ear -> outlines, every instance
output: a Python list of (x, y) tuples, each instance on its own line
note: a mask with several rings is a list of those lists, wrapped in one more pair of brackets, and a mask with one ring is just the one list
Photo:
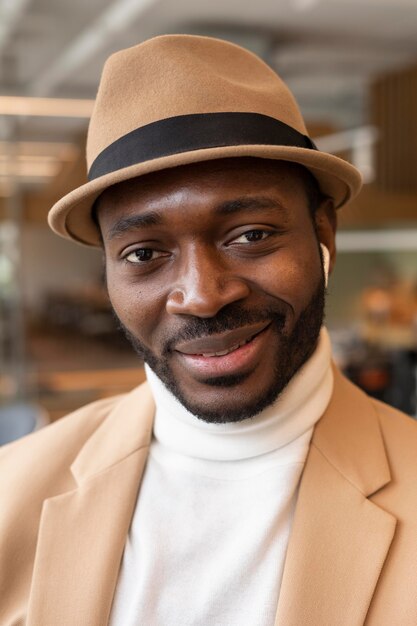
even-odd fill
[(329, 267), (329, 273), (331, 273), (335, 264), (336, 256), (336, 244), (335, 240), (337, 225), (337, 217), (333, 202), (330, 198), (324, 198), (316, 211), (314, 216), (315, 226), (319, 242), (325, 245), (329, 251), (330, 256)]

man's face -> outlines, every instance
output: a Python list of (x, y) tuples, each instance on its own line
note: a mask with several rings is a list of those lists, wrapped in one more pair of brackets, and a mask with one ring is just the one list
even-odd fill
[(324, 300), (324, 282), (318, 236), (332, 249), (334, 233), (326, 213), (322, 213), (315, 229), (299, 168), (290, 164), (254, 159), (228, 159), (180, 167), (122, 183), (107, 190), (99, 201), (98, 218), (104, 242), (108, 290), (114, 311), (134, 347), (166, 385), (190, 411), (208, 422), (238, 421), (254, 415), (273, 402), (314, 350), (323, 318)]

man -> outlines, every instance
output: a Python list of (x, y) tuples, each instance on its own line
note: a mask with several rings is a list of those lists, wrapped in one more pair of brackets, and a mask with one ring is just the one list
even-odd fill
[(112, 56), (106, 65), (90, 126), (88, 144), (89, 182), (62, 199), (51, 211), (50, 224), (58, 234), (87, 244), (104, 246), (109, 297), (122, 327), (146, 363), (148, 382), (125, 396), (97, 402), (26, 439), (5, 448), (1, 456), (2, 496), (1, 531), (1, 625), (56, 626), (167, 626), (180, 625), (317, 626), (414, 626), (417, 622), (417, 496), (415, 487), (417, 431), (414, 421), (362, 394), (331, 365), (329, 338), (322, 326), (325, 288), (335, 257), (335, 211), (359, 191), (361, 177), (351, 165), (317, 150), (308, 136), (294, 100), (282, 81), (256, 56), (227, 42), (201, 37), (163, 36)]

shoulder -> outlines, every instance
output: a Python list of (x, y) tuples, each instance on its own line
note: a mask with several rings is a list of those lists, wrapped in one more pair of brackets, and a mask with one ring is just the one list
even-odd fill
[(39, 482), (47, 476), (51, 479), (57, 478), (56, 472), (68, 470), (79, 451), (124, 396), (117, 396), (94, 402), (81, 408), (52, 424), (45, 427), (38, 431), (5, 446), (0, 449), (0, 493), (4, 496), (4, 490), (12, 490), (17, 487)]
[(356, 430), (358, 435), (363, 434), (366, 419), (369, 424), (369, 420), (373, 423), (376, 417), (384, 439), (390, 440), (393, 448), (403, 445), (413, 447), (417, 446), (417, 420), (385, 403), (375, 399), (367, 394), (351, 381), (335, 367), (334, 370), (334, 384), (332, 400), (336, 412), (343, 414), (343, 418), (349, 423), (350, 427)]
[(312, 441), (319, 450), (336, 464), (343, 463), (344, 470), (359, 478), (359, 483), (365, 482), (361, 489), (371, 490), (375, 477), (381, 473), (381, 478), (391, 476), (388, 489), (383, 490), (384, 494), (393, 495), (396, 489), (403, 496), (408, 486), (413, 498), (417, 497), (416, 481), (417, 469), (417, 421), (401, 412), (369, 396), (342, 375), (339, 370), (335, 369), (333, 394), (327, 410), (317, 424)]
[(378, 416), (379, 422), (386, 448), (388, 458), (396, 473), (404, 477), (408, 476), (414, 483), (417, 475), (417, 420), (379, 401), (372, 399), (371, 401)]
[[(82, 408), (37, 432), (0, 448), (0, 595), (8, 600), (0, 609), (0, 615), (6, 610), (6, 619), (10, 619), (8, 611), (22, 610), (26, 603), (29, 592), (32, 568), (35, 556), (38, 532), (44, 501), (49, 498), (75, 488), (76, 484), (70, 468), (79, 451), (97, 430), (118, 402), (118, 397), (97, 402)], [(23, 598), (21, 607), (17, 598)], [(18, 610), (14, 605), (15, 601), (19, 606)]]
[(376, 399), (370, 399), (379, 416), (383, 428), (393, 428), (395, 433), (400, 437), (411, 437), (414, 442), (417, 441), (417, 420), (410, 416)]
[[(357, 435), (361, 436), (369, 423), (376, 421), (383, 440), (386, 453), (389, 461), (399, 466), (408, 467), (416, 476), (417, 470), (417, 420), (385, 403), (370, 397), (338, 372), (338, 386), (343, 388), (343, 392), (339, 397), (343, 404), (352, 404), (354, 411), (358, 411), (359, 415), (351, 415), (349, 420), (351, 427), (357, 431)], [(356, 401), (360, 398), (360, 404)]]

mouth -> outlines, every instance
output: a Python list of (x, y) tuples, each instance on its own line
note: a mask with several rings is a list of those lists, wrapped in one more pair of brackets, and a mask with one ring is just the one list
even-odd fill
[(212, 357), (217, 357), (224, 356), (233, 352), (253, 340), (256, 335), (255, 335), (235, 345), (228, 349), (226, 349), (222, 351), (212, 352), (204, 352), (200, 355), (202, 356), (211, 358)]
[(271, 321), (231, 331), (220, 336), (203, 338), (195, 341), (177, 345), (176, 350), (182, 364), (190, 374), (199, 379), (244, 374), (254, 369), (261, 361), (268, 348), (268, 340)]
[(270, 320), (255, 324), (243, 327), (226, 332), (219, 335), (213, 335), (177, 344), (176, 351), (182, 354), (189, 355), (209, 357), (217, 357), (224, 356), (242, 347), (250, 342), (260, 333), (270, 325)]

